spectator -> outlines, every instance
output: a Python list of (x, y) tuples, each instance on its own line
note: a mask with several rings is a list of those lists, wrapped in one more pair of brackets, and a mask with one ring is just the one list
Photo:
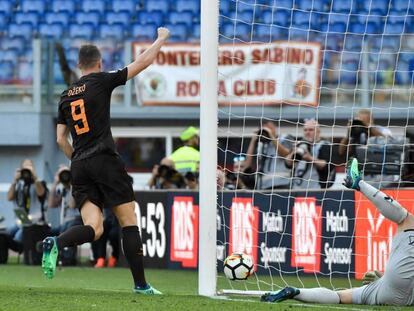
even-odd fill
[(320, 139), (320, 131), (318, 122), (312, 119), (305, 121), (303, 129), (304, 135), (303, 140), (298, 142), (296, 145), (286, 158), (286, 165), (292, 169), (292, 175), (291, 188), (296, 189), (322, 189), (332, 187), (336, 174), (335, 166), (331, 162), (331, 144), (328, 142)]
[(51, 187), (50, 194), (48, 198), (48, 208), (60, 208), (59, 212), (59, 226), (52, 228), (52, 235), (58, 235), (66, 230), (70, 227), (77, 225), (82, 224), (81, 216), (77, 208), (76, 209), (75, 201), (72, 195), (71, 176), (70, 169), (64, 165), (60, 165), (55, 175), (53, 183)]
[(160, 165), (154, 165), (152, 172), (152, 175), (150, 179), (147, 183), (150, 189), (170, 189), (185, 188), (185, 182), (183, 176), (175, 170), (174, 166), (174, 162), (169, 158), (163, 158), (160, 163)]
[(356, 117), (348, 122), (348, 131), (346, 137), (342, 138), (340, 143), (338, 153), (342, 156), (346, 155), (347, 159), (351, 157), (356, 157), (356, 147), (359, 145), (366, 145), (369, 137), (382, 136), (391, 136), (391, 133), (388, 129), (373, 125), (374, 123), (370, 109), (360, 109), (357, 114)]
[[(248, 148), (246, 162), (244, 165), (253, 169), (256, 173), (256, 177), (255, 188), (260, 189), (287, 189), (290, 184), (290, 169), (286, 168), (285, 159), (288, 155), (293, 141), (286, 136), (278, 137), (276, 131), (276, 127), (273, 122), (270, 121), (265, 123), (261, 129), (255, 133), (251, 140)], [(252, 158), (257, 155), (256, 167), (253, 167), (254, 162)]]
[(199, 169), (200, 155), (198, 148), (199, 148), (199, 131), (194, 127), (190, 126), (185, 130), (181, 133), (180, 138), (183, 143), (183, 146), (174, 151), (169, 157), (174, 163), (175, 168), (179, 173), (184, 174), (188, 172), (198, 172)]
[(193, 190), (198, 190), (199, 186), (198, 176), (199, 178), (198, 172), (192, 173), (194, 172), (187, 172), (184, 176), (185, 183), (186, 185), (186, 189)]
[(246, 157), (244, 155), (240, 155), (233, 158), (233, 170), (226, 170), (224, 188), (229, 190), (250, 189), (254, 188), (255, 181), (254, 178), (254, 172), (247, 165)]
[[(119, 242), (120, 238), (119, 234), (120, 230), (119, 224), (116, 218), (110, 209), (105, 208), (103, 211), (104, 215), (104, 220), (103, 224), (104, 230), (101, 238), (91, 243), (94, 257), (96, 260), (95, 268), (102, 268), (106, 266), (110, 268), (115, 267), (118, 261), (119, 257), (120, 247)], [(112, 248), (112, 252), (106, 264), (106, 258), (107, 244), (108, 240)]]
[[(46, 182), (39, 180), (35, 170), (33, 162), (29, 159), (26, 159), (21, 162), (20, 168), (17, 168), (14, 177), (13, 181), (10, 186), (7, 194), (7, 198), (9, 201), (13, 201), (15, 210), (22, 210), (25, 214), (26, 212), (33, 223), (45, 222), (44, 205), (47, 194)], [(23, 232), (21, 224), (17, 224), (6, 229), (10, 239), (10, 248), (21, 253), (22, 249)]]

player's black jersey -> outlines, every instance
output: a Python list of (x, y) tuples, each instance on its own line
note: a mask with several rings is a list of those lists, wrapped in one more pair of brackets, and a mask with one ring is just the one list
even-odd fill
[(127, 68), (112, 72), (106, 72), (94, 73), (81, 77), (80, 80), (74, 83), (65, 91), (61, 95), (58, 114), (58, 124), (66, 124), (70, 130), (73, 141), (73, 145), (74, 151), (72, 157), (72, 161), (84, 159), (100, 153), (109, 152), (115, 152), (115, 146), (110, 127), (110, 100), (113, 89), (118, 86), (126, 84), (127, 78)]

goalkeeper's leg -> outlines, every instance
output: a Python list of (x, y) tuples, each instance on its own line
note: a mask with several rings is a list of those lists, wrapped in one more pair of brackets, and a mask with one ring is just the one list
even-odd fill
[(408, 211), (392, 198), (369, 184), (362, 180), (358, 167), (358, 161), (354, 158), (347, 169), (347, 175), (344, 184), (346, 187), (361, 191), (365, 196), (369, 200), (373, 203), (382, 215), (388, 219), (398, 224), (400, 231), (414, 228), (414, 217), (408, 213)]
[(262, 296), (261, 300), (267, 302), (280, 302), (288, 299), (292, 299), (307, 303), (330, 304), (349, 304), (353, 303), (352, 300), (352, 295), (353, 289), (344, 290), (340, 291), (336, 291), (325, 288), (311, 288), (309, 289), (305, 288), (299, 289), (292, 287), (286, 287), (280, 291), (267, 293)]

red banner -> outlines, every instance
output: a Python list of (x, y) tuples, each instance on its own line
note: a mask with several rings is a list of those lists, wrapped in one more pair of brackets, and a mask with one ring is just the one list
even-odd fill
[(174, 198), (172, 210), (171, 237), (171, 242), (170, 261), (181, 262), (183, 267), (192, 268), (196, 268), (198, 259), (198, 231), (199, 211), (198, 206), (193, 204), (193, 197), (182, 197), (178, 196)]
[(321, 206), (316, 206), (316, 198), (312, 197), (296, 197), (293, 209), (292, 235), (292, 250), (291, 265), (294, 267), (303, 267), (305, 272), (320, 272), (321, 237), (322, 229), (322, 210)]
[[(396, 224), (386, 219), (379, 213), (377, 209), (365, 196), (356, 191), (355, 196), (356, 223), (355, 228), (355, 270), (357, 279), (361, 279), (365, 272), (375, 270), (384, 271), (390, 252), (392, 239), (396, 232), (397, 226)], [(413, 190), (389, 190), (384, 192), (391, 197), (399, 202), (405, 208), (410, 212), (414, 212)]]
[(252, 198), (236, 198), (238, 197), (232, 199), (232, 204), (230, 212), (230, 235), (229, 254), (235, 252), (240, 253), (244, 253), (251, 256), (256, 268), (257, 260), (258, 234), (259, 222), (259, 210), (255, 205), (254, 207)]

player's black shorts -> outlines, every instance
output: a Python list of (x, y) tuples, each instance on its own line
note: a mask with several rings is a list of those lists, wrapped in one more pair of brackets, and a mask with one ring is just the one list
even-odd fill
[(115, 206), (135, 200), (132, 184), (132, 179), (127, 173), (123, 162), (117, 154), (100, 154), (95, 156), (77, 161), (72, 162), (71, 166), (72, 182), (72, 194), (76, 202), (76, 206), (80, 209), (87, 199), (101, 208), (111, 208)]

